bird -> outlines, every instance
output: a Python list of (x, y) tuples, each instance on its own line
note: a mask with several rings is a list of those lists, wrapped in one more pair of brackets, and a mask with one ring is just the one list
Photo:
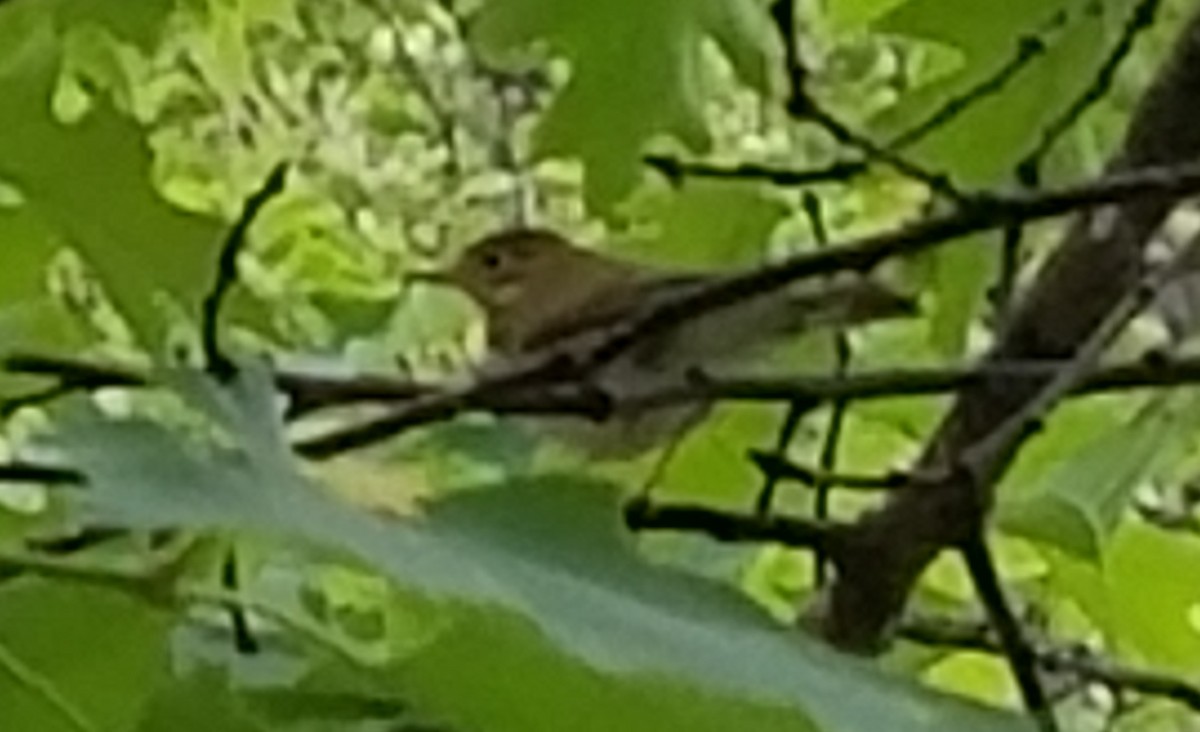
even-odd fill
[[(641, 408), (622, 408), (622, 401), (708, 372), (711, 368), (747, 361), (756, 349), (817, 328), (839, 327), (913, 314), (915, 302), (862, 275), (845, 273), (843, 279), (800, 282), (791, 288), (706, 311), (638, 341), (625, 352), (601, 366), (589, 381), (615, 404), (613, 412), (600, 422), (583, 417), (538, 417), (552, 435), (596, 459), (632, 458), (678, 438), (704, 419), (712, 407), (707, 401)], [(675, 271), (650, 266), (579, 246), (551, 229), (518, 226), (490, 234), (467, 246), (448, 268), (421, 277), (459, 289), (479, 307), (484, 315), (488, 364), (499, 365), (546, 350), (596, 344), (617, 325), (646, 314), (657, 305), (731, 276), (725, 271)]]

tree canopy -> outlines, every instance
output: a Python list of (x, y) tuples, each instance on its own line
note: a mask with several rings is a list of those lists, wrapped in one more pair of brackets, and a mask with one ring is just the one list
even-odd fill
[[(1200, 188), (1200, 9), (1185, 0), (593, 0), (0, 0), (0, 727), (24, 732), (706, 730), (1191, 730), (1200, 714), (1200, 424), (1195, 194)], [(605, 327), (580, 348), (549, 347), (497, 369), (485, 368), (484, 318), (466, 297), (414, 275), (444, 267), (483, 234), (526, 226), (547, 227), (599, 252), (652, 266), (720, 274)], [(595, 373), (624, 350), (737, 304), (850, 273), (882, 278), (914, 297), (914, 316), (797, 338), (726, 373), (691, 373), (634, 396), (607, 392)], [(594, 460), (535, 428), (547, 419), (606, 421), (617, 410), (706, 402), (716, 409), (679, 441), (633, 458)]]

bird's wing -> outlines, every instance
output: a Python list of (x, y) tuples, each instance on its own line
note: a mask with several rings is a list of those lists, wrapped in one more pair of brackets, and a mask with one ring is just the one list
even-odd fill
[(538, 327), (527, 332), (522, 339), (521, 349), (526, 351), (548, 347), (566, 340), (575, 340), (586, 335), (602, 337), (606, 331), (618, 324), (650, 312), (661, 304), (703, 284), (706, 278), (702, 275), (683, 275), (679, 276), (647, 276), (614, 281), (606, 286), (593, 288), (590, 293), (573, 307), (558, 309), (537, 319)]

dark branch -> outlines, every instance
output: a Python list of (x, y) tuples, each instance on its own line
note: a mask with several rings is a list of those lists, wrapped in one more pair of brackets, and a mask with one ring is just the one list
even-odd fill
[[(813, 485), (814, 494), (813, 515), (817, 521), (826, 521), (829, 516), (832, 484), (825, 479), (834, 472), (837, 466), (837, 457), (846, 416), (851, 402), (846, 399), (839, 399), (832, 402), (825, 434), (818, 458), (818, 465), (821, 471), (820, 479)], [(822, 247), (827, 246), (829, 239), (820, 203), (820, 199), (810, 191), (806, 191), (802, 202), (811, 224), (817, 244)], [(835, 353), (834, 379), (843, 378), (849, 370), (853, 354), (850, 341), (844, 329), (838, 329), (833, 333)], [(828, 572), (828, 558), (819, 549), (813, 556), (815, 586), (821, 587), (826, 583)]]
[(1058, 140), (1076, 123), (1086, 110), (1105, 96), (1111, 88), (1119, 66), (1130, 52), (1138, 35), (1152, 26), (1162, 0), (1142, 0), (1132, 11), (1119, 39), (1098, 71), (1092, 83), (1055, 119), (1042, 131), (1039, 141), (1017, 166), (1018, 175), (1024, 179), (1035, 180), (1042, 160)]
[(629, 501), (625, 509), (625, 522), (632, 531), (664, 530), (698, 532), (723, 542), (772, 542), (799, 548), (820, 549), (836, 557), (841, 540), (842, 525), (834, 523), (819, 523), (795, 518), (736, 514), (689, 504), (655, 504), (646, 499)]
[[(788, 448), (791, 443), (803, 417), (814, 407), (816, 403), (806, 400), (793, 400), (788, 403), (787, 410), (780, 428), (773, 453), (751, 451), (751, 453), (774, 457), (783, 461)], [(763, 470), (764, 481), (756, 500), (755, 507), (756, 515), (766, 516), (770, 513), (777, 485), (782, 477), (777, 473)]]
[(67, 468), (23, 462), (16, 462), (0, 463), (0, 482), (53, 484), (58, 485), (82, 485), (85, 481), (84, 476), (77, 471)]
[[(951, 98), (924, 120), (896, 136), (882, 147), (888, 150), (898, 150), (916, 143), (952, 121), (979, 101), (1000, 91), (1026, 66), (1044, 53), (1048, 47), (1046, 37), (1063, 26), (1069, 15), (1060, 9), (1037, 33), (1019, 37), (1013, 56), (997, 71), (960, 95)], [(795, 187), (834, 182), (845, 182), (867, 171), (870, 165), (863, 161), (843, 161), (821, 168), (795, 170), (751, 163), (744, 163), (725, 166), (685, 161), (662, 155), (649, 155), (644, 158), (644, 163), (663, 174), (673, 185), (677, 185), (686, 177), (744, 180), (759, 180), (783, 187)], [(777, 23), (792, 12), (786, 3), (778, 3), (774, 10)]]
[[(878, 511), (868, 512), (859, 519), (829, 592), (814, 606), (821, 635), (839, 646), (866, 650), (877, 647), (893, 619), (900, 614), (910, 592), (924, 570), (944, 548), (961, 543), (982, 509), (991, 504), (993, 488), (1022, 442), (1016, 440), (1007, 454), (997, 455), (986, 474), (969, 474), (934, 491), (893, 491)], [(1121, 206), (1079, 215), (1021, 300), (986, 360), (993, 363), (1027, 359), (1070, 359), (1139, 282), (1145, 244), (1175, 205), (1175, 196), (1152, 196), (1123, 202)], [(1194, 125), (1194, 101), (1200, 89), (1200, 13), (1189, 21), (1164, 68), (1136, 109), (1122, 148), (1109, 164), (1109, 171), (1128, 171), (1200, 158), (1200, 126)], [(1045, 398), (1047, 380), (996, 378), (964, 390), (913, 470), (918, 473), (957, 463), (961, 453), (1025, 410), (1030, 402)]]
[(143, 386), (146, 382), (146, 376), (122, 367), (97, 365), (78, 358), (42, 356), (33, 354), (9, 354), (0, 359), (0, 369), (6, 372), (34, 376), (40, 376), (52, 378), (62, 385), (83, 390), (124, 386)]
[[(436, 386), (385, 375), (326, 376), (287, 370), (277, 370), (273, 376), (276, 387), (290, 397), (289, 416), (294, 418), (323, 407), (361, 402), (407, 400), (437, 390)], [(0, 359), (0, 371), (52, 379), (58, 382), (49, 388), (0, 403), (0, 414), (11, 406), (27, 406), (32, 403), (40, 403), (72, 392), (124, 387), (129, 388), (152, 386), (154, 381), (150, 374), (130, 367), (112, 364), (100, 364), (69, 357), (55, 357), (26, 354), (13, 354)]]
[[(260, 652), (260, 643), (251, 628), (247, 612), (240, 604), (232, 603), (225, 603), (225, 610), (229, 617), (233, 640), (233, 645), (235, 652), (241, 655), (254, 655)], [(221, 567), (221, 583), (222, 587), (234, 593), (239, 591), (241, 582), (236, 550), (231, 546), (227, 551), (223, 559)]]
[(560, 362), (565, 358), (574, 362), (576, 374), (589, 372), (614, 358), (639, 341), (708, 312), (778, 291), (798, 280), (849, 270), (867, 272), (888, 258), (919, 253), (964, 236), (1021, 222), (1058, 216), (1068, 212), (1119, 202), (1172, 199), (1200, 190), (1200, 164), (1190, 163), (1172, 167), (1153, 168), (1114, 175), (1083, 185), (1052, 191), (991, 196), (969, 207), (944, 216), (928, 218), (888, 232), (867, 236), (826, 250), (801, 254), (771, 265), (714, 280), (649, 309), (643, 317), (635, 317), (610, 329), (609, 337), (582, 359), (574, 354), (551, 353), (549, 357)]
[(673, 185), (677, 185), (686, 177), (740, 180), (759, 180), (783, 187), (800, 187), (822, 183), (845, 182), (865, 172), (869, 167), (867, 163), (859, 161), (847, 161), (835, 163), (826, 167), (803, 170), (796, 170), (746, 163), (726, 167), (710, 164), (684, 162), (671, 157), (650, 155), (643, 158), (646, 164), (664, 175)]
[(798, 45), (794, 0), (776, 0), (771, 7), (771, 14), (784, 49), (784, 67), (789, 86), (786, 107), (788, 113), (797, 120), (816, 124), (842, 145), (857, 150), (869, 159), (875, 160), (925, 185), (931, 190), (963, 206), (971, 202), (954, 188), (947, 176), (929, 172), (885, 146), (877, 144), (853, 130), (826, 110), (807, 92), (806, 85), (809, 73), (803, 62)]
[(790, 461), (776, 454), (763, 451), (752, 450), (748, 454), (760, 471), (779, 480), (790, 480), (812, 488), (823, 486), (834, 488), (869, 491), (892, 490), (907, 487), (913, 483), (913, 476), (902, 472), (895, 472), (876, 475), (865, 475), (840, 473), (818, 468), (810, 468)]
[[(277, 372), (274, 377), (277, 388), (294, 399), (290, 416), (294, 418), (318, 408), (362, 402), (400, 402), (391, 421), (379, 427), (379, 440), (406, 428), (447, 419), (464, 411), (485, 411), (501, 414), (566, 414), (601, 420), (613, 408), (645, 409), (703, 400), (744, 401), (748, 402), (801, 401), (814, 405), (828, 401), (857, 400), (938, 395), (977, 385), (999, 376), (1045, 379), (1062, 366), (1060, 361), (991, 363), (981, 367), (954, 367), (885, 370), (852, 374), (839, 378), (820, 376), (761, 378), (706, 378), (669, 387), (616, 404), (601, 393), (567, 384), (534, 382), (523, 386), (451, 393), (445, 386), (383, 375), (317, 376), (293, 372)], [(1072, 393), (1077, 395), (1145, 388), (1167, 388), (1200, 382), (1200, 357), (1175, 360), (1157, 358), (1106, 367), (1086, 378)], [(94, 364), (72, 359), (18, 356), (0, 364), (7, 371), (55, 376), (83, 388), (151, 386), (151, 376), (126, 367)], [(358, 432), (362, 426), (353, 426), (347, 431)], [(362, 439), (374, 438), (373, 432)]]
[(1069, 16), (1065, 10), (1056, 11), (1037, 33), (1020, 37), (1017, 41), (1015, 54), (1000, 69), (960, 95), (952, 98), (923, 121), (892, 139), (887, 145), (889, 149), (898, 150), (916, 143), (947, 124), (981, 100), (1002, 90), (1017, 73), (1035, 59), (1046, 52), (1048, 45), (1046, 37), (1064, 26)]
[[(1164, 697), (1200, 711), (1200, 688), (1182, 679), (1116, 663), (1082, 647), (1056, 645), (1045, 641), (1035, 643), (1034, 661), (1043, 671), (1071, 675), (1087, 683), (1099, 684), (1115, 691), (1125, 690), (1148, 696)], [(1001, 646), (993, 631), (985, 625), (942, 618), (918, 618), (904, 621), (898, 629), (898, 635), (912, 642), (930, 646), (990, 653), (1002, 653)]]
[[(1200, 164), (1142, 171), (1056, 192), (991, 198), (987, 207), (977, 206), (944, 217), (925, 220), (888, 233), (868, 237), (829, 251), (804, 254), (774, 265), (717, 280), (650, 309), (644, 317), (635, 317), (610, 329), (599, 345), (583, 354), (553, 349), (536, 353), (500, 373), (463, 388), (424, 397), (364, 424), (354, 425), (306, 441), (297, 448), (309, 457), (326, 457), (385, 439), (415, 426), (447, 418), (469, 408), (546, 411), (546, 400), (527, 391), (533, 386), (540, 392), (552, 385), (572, 381), (584, 384), (588, 376), (644, 339), (713, 310), (767, 294), (800, 279), (850, 269), (867, 271), (888, 257), (920, 251), (965, 234), (1024, 219), (1045, 217), (1082, 207), (1143, 196), (1177, 194), (1200, 187)], [(606, 414), (609, 406), (601, 393), (569, 387), (566, 401), (557, 403), (557, 410)]]
[(259, 190), (246, 199), (242, 212), (225, 241), (219, 254), (214, 282), (202, 305), (201, 336), (206, 368), (210, 373), (222, 379), (232, 376), (235, 366), (221, 350), (219, 342), (219, 328), (220, 312), (225, 296), (238, 279), (237, 258), (245, 245), (249, 228), (260, 210), (268, 201), (282, 191), (285, 183), (288, 166), (280, 163), (271, 172)]
[(1022, 695), (1026, 708), (1034, 718), (1042, 732), (1055, 732), (1057, 726), (1049, 700), (1039, 677), (1035, 652), (1026, 639), (1021, 625), (1007, 603), (992, 557), (986, 544), (982, 523), (961, 549), (974, 585), (986, 610)]
[[(295, 446), (302, 455), (320, 459), (391, 437), (410, 428), (442, 421), (467, 411), (484, 411), (499, 414), (575, 415), (600, 420), (614, 410), (639, 410), (710, 400), (755, 402), (800, 401), (811, 406), (830, 400), (860, 400), (942, 394), (986, 383), (1001, 377), (1039, 381), (1057, 372), (1064, 365), (1060, 360), (1028, 363), (994, 363), (981, 368), (904, 369), (853, 374), (844, 377), (722, 378), (710, 377), (618, 401), (603, 393), (554, 381), (519, 383), (487, 382), (461, 390), (433, 391), (397, 406), (384, 415), (305, 440)], [(1071, 391), (1071, 395), (1145, 388), (1163, 388), (1200, 382), (1200, 358), (1168, 362), (1144, 362), (1114, 366), (1087, 377)]]
[(923, 184), (932, 191), (963, 207), (978, 205), (973, 197), (958, 191), (947, 174), (927, 170), (884, 145), (878, 144), (852, 129), (827, 111), (810, 100), (804, 116), (822, 128), (842, 145), (861, 151), (869, 159), (876, 160), (904, 175)]

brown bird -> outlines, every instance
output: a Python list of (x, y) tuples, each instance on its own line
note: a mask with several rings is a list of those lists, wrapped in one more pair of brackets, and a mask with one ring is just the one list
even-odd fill
[[(718, 366), (752, 359), (755, 348), (819, 327), (839, 327), (914, 313), (913, 302), (860, 275), (847, 275), (844, 279), (801, 282), (791, 288), (702, 313), (660, 333), (652, 334), (594, 374), (594, 383), (615, 399), (617, 412), (600, 424), (580, 418), (538, 418), (555, 426), (553, 432), (595, 457), (630, 457), (672, 440), (699, 421), (711, 405), (702, 403), (634, 410), (620, 408), (621, 398), (657, 389)], [(591, 335), (602, 338), (613, 324), (641, 315), (656, 304), (725, 277), (728, 273), (670, 272), (579, 248), (551, 230), (521, 228), (490, 235), (468, 247), (451, 267), (432, 278), (460, 288), (480, 306), (485, 316), (489, 360), (501, 362)]]

